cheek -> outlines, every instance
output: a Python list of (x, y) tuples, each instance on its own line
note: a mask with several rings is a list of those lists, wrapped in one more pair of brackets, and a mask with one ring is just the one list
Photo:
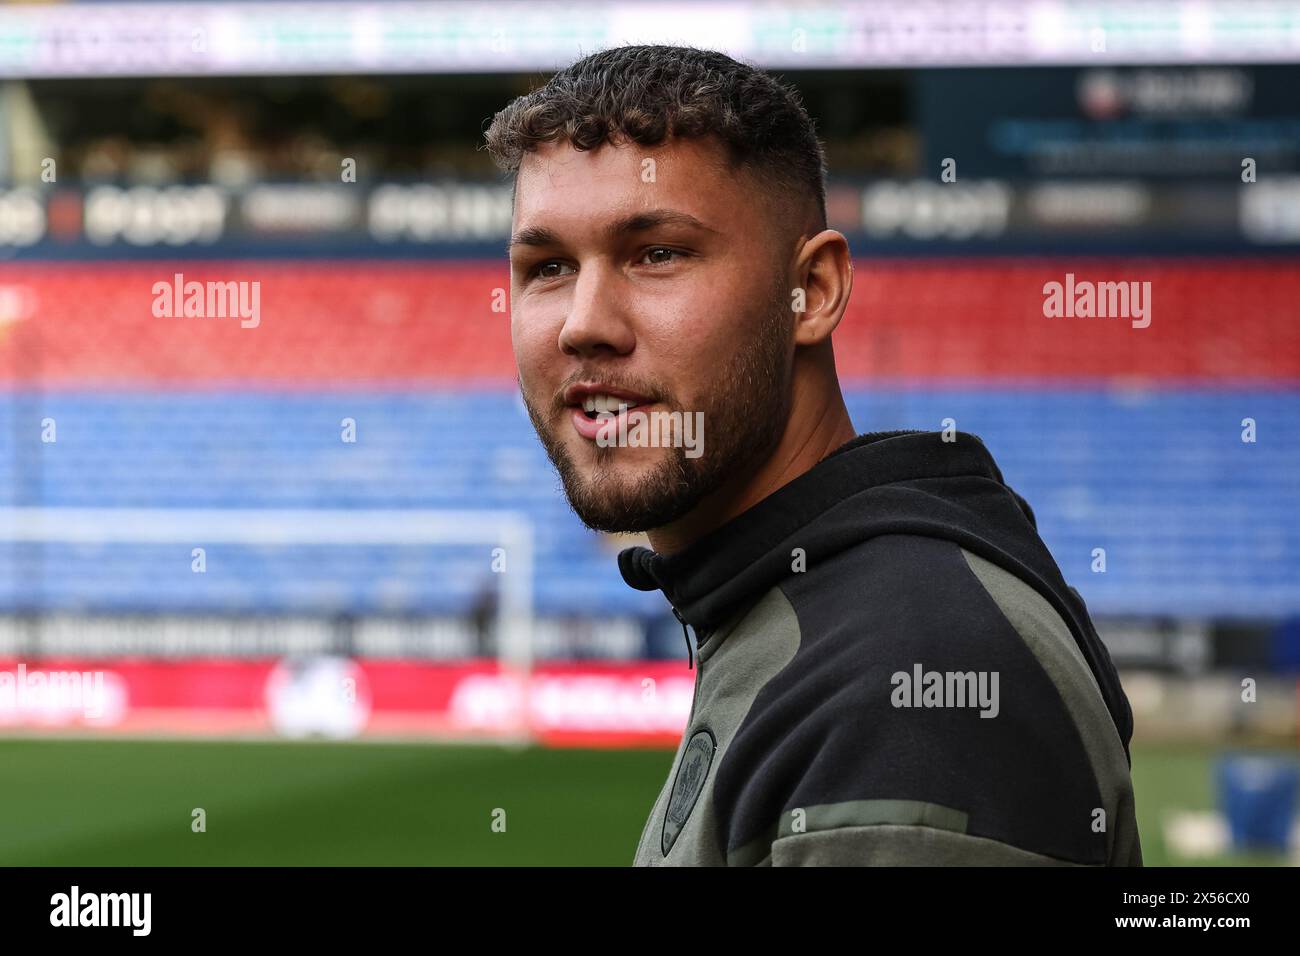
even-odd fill
[(512, 316), (511, 325), (511, 334), (512, 348), (517, 368), (525, 378), (534, 377), (545, 370), (558, 354), (555, 335), (540, 323), (529, 321), (519, 316)]
[(661, 384), (666, 386), (674, 401), (687, 410), (700, 409), (715, 387), (720, 370), (728, 366), (732, 354), (745, 343), (743, 323), (734, 321), (730, 310), (736, 309), (736, 303), (698, 296), (652, 326), (643, 326), (638, 335), (638, 347), (650, 360), (647, 364)]
[(700, 289), (686, 300), (659, 326), (658, 333), (662, 354), (670, 356), (684, 368), (703, 369), (724, 365), (728, 356), (751, 340), (762, 307), (752, 289), (721, 283), (715, 283)]

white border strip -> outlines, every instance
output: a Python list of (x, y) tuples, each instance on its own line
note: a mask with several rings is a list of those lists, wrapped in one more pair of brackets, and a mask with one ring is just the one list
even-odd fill
[(673, 2), (514, 0), (370, 2), (283, 0), (276, 2), (109, 2), (0, 6), (0, 78), (189, 75), (532, 72), (557, 69), (591, 52), (627, 43), (682, 43), (710, 47), (768, 68), (845, 69), (886, 67), (1300, 62), (1300, 0), (952, 0), (948, 2), (871, 2), (867, 0), (809, 0), (803, 3)]

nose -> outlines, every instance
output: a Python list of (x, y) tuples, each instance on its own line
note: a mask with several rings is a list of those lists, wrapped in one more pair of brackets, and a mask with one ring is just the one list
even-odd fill
[(635, 336), (616, 272), (597, 263), (581, 270), (575, 283), (568, 313), (560, 330), (558, 344), (563, 354), (585, 358), (629, 354), (635, 346)]

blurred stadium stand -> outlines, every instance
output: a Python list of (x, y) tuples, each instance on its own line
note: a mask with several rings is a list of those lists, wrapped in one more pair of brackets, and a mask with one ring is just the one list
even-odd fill
[[(258, 277), (265, 291), (262, 325), (245, 330), (236, 318), (155, 318), (148, 310), (150, 286), (172, 265), (0, 267), (0, 285), (23, 310), (0, 345), (6, 383), (17, 389), (0, 422), (0, 480), (15, 491), (14, 506), (65, 508), (516, 508), (531, 517), (537, 533), (536, 600), (539, 614), (649, 613), (660, 600), (623, 586), (609, 555), (569, 512), (516, 396), (505, 316), (490, 312), (488, 290), (507, 280), (500, 265), (326, 265), (176, 264), (188, 279)], [(906, 262), (859, 260), (854, 301), (835, 345), (859, 429), (940, 428), (947, 417), (985, 439), (1014, 485), (1036, 509), (1046, 541), (1094, 611), (1104, 614), (1274, 618), (1300, 613), (1300, 441), (1271, 432), (1300, 417), (1300, 402), (1287, 385), (1300, 377), (1294, 270), (1290, 263), (1042, 262)], [(468, 614), (486, 585), (481, 556), (444, 548), (246, 546), (230, 548), (201, 576), (162, 545), (42, 546), (10, 543), (0, 548), (0, 600), (32, 610), (190, 611)], [(1069, 270), (1151, 280), (1158, 321), (1139, 331), (1120, 319), (1044, 319), (1041, 286)], [(1242, 418), (1255, 418), (1268, 440), (1241, 442)], [(57, 442), (32, 442), (40, 421), (56, 422)], [(1106, 573), (1089, 573), (1097, 546), (1109, 555)], [(357, 443), (340, 442), (341, 422), (356, 420)]]

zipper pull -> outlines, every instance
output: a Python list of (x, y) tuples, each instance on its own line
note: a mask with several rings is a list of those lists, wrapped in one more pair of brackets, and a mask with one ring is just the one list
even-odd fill
[(682, 626), (685, 640), (688, 652), (688, 669), (693, 669), (693, 651), (691, 645), (686, 623), (681, 614), (675, 606), (671, 606), (673, 614)]

